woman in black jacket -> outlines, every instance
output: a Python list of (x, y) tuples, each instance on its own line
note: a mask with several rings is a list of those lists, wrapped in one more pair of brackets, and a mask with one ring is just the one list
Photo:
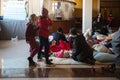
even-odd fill
[(84, 62), (90, 64), (94, 64), (94, 60), (95, 61), (93, 57), (93, 50), (87, 43), (84, 36), (83, 35), (83, 34), (78, 35), (77, 32), (78, 31), (74, 28), (72, 28), (69, 33), (70, 33), (73, 40), (71, 41), (73, 41), (72, 44), (72, 57), (74, 60)]

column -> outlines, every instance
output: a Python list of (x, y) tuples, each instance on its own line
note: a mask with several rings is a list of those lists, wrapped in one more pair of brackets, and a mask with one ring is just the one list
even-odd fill
[(2, 8), (1, 4), (1, 0), (0, 1), (0, 17), (1, 15), (1, 8)]
[(29, 2), (29, 15), (33, 13), (35, 13), (38, 17), (41, 13), (41, 12), (43, 4), (43, 0), (28, 0)]
[(89, 29), (92, 28), (92, 2), (94, 1), (90, 0), (83, 0), (83, 9), (82, 13), (83, 11), (82, 16), (82, 21), (83, 19), (82, 24), (82, 33), (84, 34), (88, 28)]

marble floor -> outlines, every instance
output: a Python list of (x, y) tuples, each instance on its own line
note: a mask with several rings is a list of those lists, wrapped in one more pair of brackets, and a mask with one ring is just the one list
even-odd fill
[(38, 65), (35, 67), (30, 67), (28, 66), (28, 62), (26, 58), (29, 56), (29, 45), (25, 43), (25, 40), (12, 41), (10, 40), (2, 41), (1, 39), (0, 44), (0, 80), (33, 80), (43, 79), (44, 80), (119, 80), (114, 76), (116, 75), (109, 70), (103, 65), (96, 65), (94, 66), (82, 64), (65, 64), (59, 65), (61, 64), (55, 64), (51, 66), (46, 65), (44, 62), (45, 61), (37, 62), (36, 55), (34, 59), (36, 61)]

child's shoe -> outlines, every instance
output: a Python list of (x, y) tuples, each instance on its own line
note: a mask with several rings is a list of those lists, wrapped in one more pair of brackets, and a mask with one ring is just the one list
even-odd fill
[(29, 66), (36, 66), (37, 64), (37, 62), (36, 64), (30, 56), (29, 58), (28, 56)]
[(52, 60), (48, 60), (47, 62), (46, 60), (46, 64), (50, 65), (54, 64), (50, 61)]

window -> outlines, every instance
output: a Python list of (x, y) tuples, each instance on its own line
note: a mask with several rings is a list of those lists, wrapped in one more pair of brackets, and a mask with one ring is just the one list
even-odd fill
[(28, 15), (27, 14), (27, 10), (26, 6), (28, 1), (22, 0), (6, 0), (8, 1), (3, 1), (2, 4), (2, 11), (3, 19), (10, 19), (21, 20), (25, 20), (26, 19)]

